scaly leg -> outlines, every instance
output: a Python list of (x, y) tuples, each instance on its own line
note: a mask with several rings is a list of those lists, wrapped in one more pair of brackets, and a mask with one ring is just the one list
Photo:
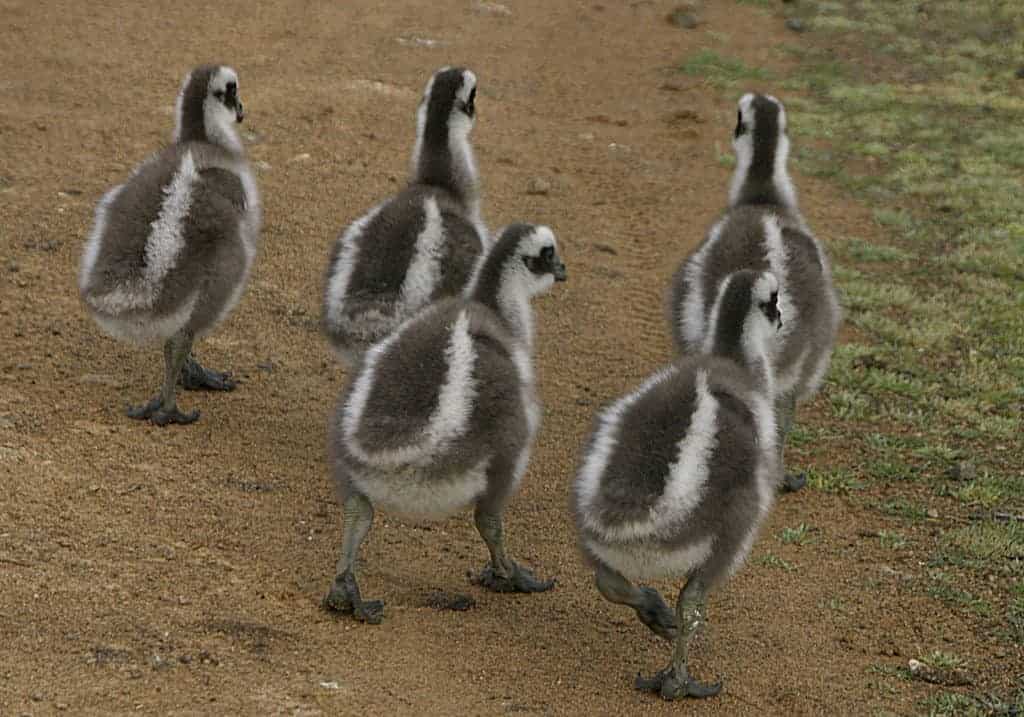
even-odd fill
[(785, 472), (784, 453), (785, 442), (791, 429), (795, 415), (796, 401), (794, 393), (786, 396), (781, 396), (776, 400), (777, 436), (779, 462), (783, 469), (784, 473), (781, 487), (784, 492), (794, 492), (803, 488), (808, 481), (804, 473), (797, 474)]
[(495, 592), (519, 592), (526, 593), (543, 592), (551, 589), (555, 585), (555, 580), (537, 580), (529, 570), (518, 565), (506, 555), (504, 547), (503, 529), (500, 515), (487, 512), (478, 505), (474, 513), (475, 523), (478, 531), (488, 547), (491, 558), (490, 563), (472, 581)]
[(677, 626), (675, 617), (656, 589), (648, 587), (636, 587), (620, 573), (604, 565), (599, 565), (595, 575), (595, 582), (599, 591), (608, 601), (618, 604), (628, 605), (636, 611), (638, 618), (654, 632), (667, 640), (673, 640), (677, 633)]
[(691, 677), (688, 671), (688, 649), (693, 635), (704, 625), (706, 608), (706, 587), (699, 577), (695, 576), (690, 578), (677, 600), (676, 616), (679, 627), (670, 666), (650, 678), (637, 677), (636, 686), (638, 690), (658, 693), (666, 700), (676, 700), (687, 696), (699, 698), (711, 697), (719, 693), (723, 683), (704, 684)]
[(372, 524), (374, 513), (372, 505), (367, 498), (359, 494), (354, 493), (346, 499), (344, 506), (344, 524), (341, 556), (336, 567), (336, 575), (329, 591), (323, 600), (323, 608), (344, 613), (352, 613), (357, 620), (372, 624), (379, 624), (383, 616), (383, 602), (379, 600), (364, 601), (361, 596), (355, 575), (356, 564), (359, 549)]
[(175, 394), (177, 379), (191, 347), (192, 337), (183, 331), (169, 338), (164, 347), (165, 374), (161, 393), (146, 404), (135, 407), (129, 406), (126, 412), (129, 417), (141, 420), (149, 420), (156, 425), (165, 426), (171, 423), (188, 424), (197, 420), (200, 412), (196, 409), (188, 413), (182, 413), (177, 409)]
[(233, 391), (238, 383), (231, 378), (230, 372), (219, 372), (203, 367), (190, 352), (187, 357), (181, 371), (180, 380), (182, 387), (187, 390)]

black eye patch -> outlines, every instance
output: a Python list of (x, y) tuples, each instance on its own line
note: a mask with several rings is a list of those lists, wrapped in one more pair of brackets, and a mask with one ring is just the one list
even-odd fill
[(772, 292), (769, 300), (764, 302), (759, 302), (759, 307), (764, 314), (769, 320), (774, 321), (780, 318), (780, 312), (778, 308), (778, 292)]
[(229, 107), (235, 107), (237, 104), (237, 83), (232, 81), (227, 83), (224, 90), (216, 90), (212, 93), (214, 97), (222, 102)]
[(537, 274), (551, 273), (554, 261), (554, 248), (549, 246), (543, 248), (539, 256), (524, 256), (523, 259), (526, 266), (532, 273)]
[(743, 121), (742, 112), (739, 110), (737, 110), (737, 124), (734, 133), (734, 137), (737, 138), (741, 136), (746, 131), (746, 127), (744, 126)]
[(468, 116), (473, 117), (475, 113), (475, 107), (476, 87), (473, 87), (471, 90), (467, 100), (463, 103), (461, 103), (462, 108)]

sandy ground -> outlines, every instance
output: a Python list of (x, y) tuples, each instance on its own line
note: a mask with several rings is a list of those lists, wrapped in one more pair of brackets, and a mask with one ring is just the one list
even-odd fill
[[(721, 676), (727, 685), (720, 699), (672, 706), (632, 691), (633, 675), (662, 668), (670, 652), (625, 609), (603, 602), (578, 558), (566, 504), (575, 461), (594, 412), (670, 357), (661, 297), (669, 275), (723, 205), (729, 172), (717, 158), (728, 149), (735, 99), (668, 68), (721, 33), (729, 35), (728, 54), (778, 68), (784, 27), (731, 3), (709, 3), (706, 25), (688, 32), (663, 21), (671, 3), (514, 2), (508, 15), (466, 2), (167, 2), (49, 3), (0, 0), (0, 564), (0, 713), (7, 714), (199, 714), (613, 714), (638, 711), (704, 714), (869, 714), (884, 709), (905, 714), (931, 687), (886, 683), (869, 667), (900, 664), (927, 651), (987, 641), (962, 617), (901, 589), (899, 575), (857, 530), (885, 527), (887, 518), (857, 512), (839, 497), (808, 491), (782, 499), (753, 555), (770, 550), (799, 568), (787, 572), (752, 563), (710, 601), (710, 630), (695, 647), (694, 668), (705, 679)], [(422, 527), (379, 516), (364, 549), (363, 593), (387, 601), (385, 623), (367, 627), (320, 611), (339, 547), (341, 518), (325, 473), (324, 418), (345, 380), (316, 330), (323, 268), (335, 232), (404, 181), (418, 96), (430, 72), (444, 64), (466, 64), (480, 77), (475, 143), (484, 184), (484, 216), (493, 228), (516, 219), (548, 223), (557, 231), (571, 279), (536, 303), (539, 382), (546, 407), (540, 439), (522, 490), (506, 516), (512, 554), (559, 583), (552, 593), (526, 597), (489, 594), (466, 581), (487, 557), (468, 515)], [(149, 397), (162, 375), (159, 350), (138, 350), (103, 336), (79, 307), (74, 277), (96, 199), (171, 135), (173, 99), (184, 71), (207, 59), (230, 63), (240, 71), (249, 147), (265, 202), (264, 243), (250, 288), (233, 316), (196, 351), (205, 364), (233, 370), (245, 382), (231, 395), (185, 394), (180, 405), (204, 412), (195, 426), (160, 429), (125, 419), (122, 407)], [(861, 231), (869, 214), (829, 188), (797, 176), (805, 211), (822, 236)], [(802, 521), (819, 528), (811, 546), (781, 545), (775, 534)], [(464, 613), (430, 607), (435, 591), (472, 596), (477, 606)], [(989, 683), (1003, 683), (1012, 664), (993, 641)], [(536, 178), (551, 186), (547, 196), (526, 193)]]

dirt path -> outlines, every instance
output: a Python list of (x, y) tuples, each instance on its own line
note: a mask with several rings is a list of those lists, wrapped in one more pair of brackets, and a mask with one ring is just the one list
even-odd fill
[[(856, 533), (885, 519), (853, 515), (840, 498), (810, 491), (782, 500), (753, 555), (771, 551), (800, 567), (788, 573), (751, 563), (710, 605), (711, 631), (696, 650), (697, 671), (727, 681), (721, 699), (670, 707), (632, 691), (632, 675), (662, 668), (669, 651), (624, 611), (602, 602), (577, 558), (566, 505), (578, 449), (593, 412), (670, 356), (661, 303), (667, 277), (723, 204), (729, 171), (717, 159), (727, 149), (735, 100), (665, 69), (725, 33), (729, 52), (752, 65), (777, 61), (781, 19), (750, 33), (755, 14), (728, 3), (709, 3), (706, 27), (686, 32), (663, 22), (671, 3), (515, 2), (508, 17), (474, 10), (470, 2), (223, 3), (35, 3), (0, 0), (0, 492), (0, 713), (284, 714), (611, 714), (643, 710), (703, 714), (869, 714), (883, 708), (906, 712), (921, 689), (892, 694), (874, 684), (869, 666), (912, 656), (939, 640), (971, 641), (971, 625), (901, 594)], [(485, 217), (493, 228), (518, 218), (551, 224), (559, 235), (571, 280), (538, 303), (538, 367), (546, 411), (538, 448), (507, 522), (513, 554), (560, 582), (555, 592), (533, 597), (493, 596), (467, 584), (465, 572), (482, 566), (486, 552), (465, 516), (423, 528), (379, 518), (365, 548), (364, 593), (387, 601), (385, 624), (375, 628), (332, 618), (318, 608), (335, 563), (341, 520), (325, 475), (324, 419), (344, 379), (316, 331), (323, 264), (337, 229), (404, 180), (419, 89), (433, 68), (450, 63), (468, 64), (481, 78), (476, 146), (485, 188)], [(204, 411), (195, 427), (158, 430), (124, 419), (122, 405), (145, 398), (159, 379), (158, 352), (136, 351), (100, 335), (78, 306), (74, 276), (94, 204), (103, 191), (170, 135), (173, 98), (184, 70), (210, 58), (238, 67), (265, 207), (264, 245), (250, 289), (230, 321), (198, 349), (205, 362), (240, 373), (246, 383), (229, 396), (186, 395), (182, 405)], [(867, 210), (845, 203), (823, 185), (798, 178), (808, 218), (824, 237), (862, 225)], [(468, 612), (441, 612), (425, 605), (434, 590), (470, 594), (478, 605)], [(813, 546), (780, 545), (773, 535), (802, 521), (821, 527)], [(551, 184), (547, 197), (526, 194), (533, 177)]]

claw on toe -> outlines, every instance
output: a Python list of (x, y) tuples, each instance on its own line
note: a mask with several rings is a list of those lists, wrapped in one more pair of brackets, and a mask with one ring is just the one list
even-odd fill
[(658, 694), (665, 700), (670, 701), (681, 699), (685, 697), (706, 698), (718, 695), (723, 686), (721, 681), (710, 684), (702, 683), (687, 675), (681, 681), (672, 667), (669, 667), (648, 678), (638, 674), (635, 680), (635, 688), (640, 691)]
[(184, 389), (189, 390), (232, 391), (237, 387), (237, 381), (232, 378), (230, 372), (220, 372), (205, 368), (195, 360), (190, 359), (183, 365), (179, 381)]
[(807, 482), (807, 477), (805, 473), (794, 474), (790, 473), (786, 473), (783, 478), (781, 485), (782, 492), (795, 492), (800, 490), (806, 486)]
[(162, 409), (162, 400), (158, 397), (143, 405), (134, 407), (130, 406), (126, 409), (126, 415), (136, 420), (148, 420), (155, 425), (162, 427), (173, 423), (182, 425), (186, 425), (194, 422), (198, 419), (200, 414), (197, 409), (184, 414), (175, 407), (169, 410)]
[(681, 681), (671, 666), (648, 678), (638, 674), (635, 681), (636, 690), (659, 694), (664, 700), (671, 701), (681, 699), (685, 697), (704, 698), (715, 696), (722, 690), (722, 681), (710, 684), (702, 683), (687, 675)]
[(357, 596), (353, 597), (352, 593), (345, 584), (335, 581), (327, 595), (323, 599), (321, 604), (323, 609), (344, 614), (351, 614), (357, 621), (369, 624), (378, 624), (382, 623), (384, 604), (382, 600), (371, 600), (365, 601)]
[(515, 564), (511, 575), (507, 576), (499, 575), (492, 565), (490, 563), (476, 576), (470, 575), (471, 582), (497, 593), (531, 593), (544, 592), (552, 589), (555, 584), (555, 579), (541, 580), (537, 579), (528, 569)]

